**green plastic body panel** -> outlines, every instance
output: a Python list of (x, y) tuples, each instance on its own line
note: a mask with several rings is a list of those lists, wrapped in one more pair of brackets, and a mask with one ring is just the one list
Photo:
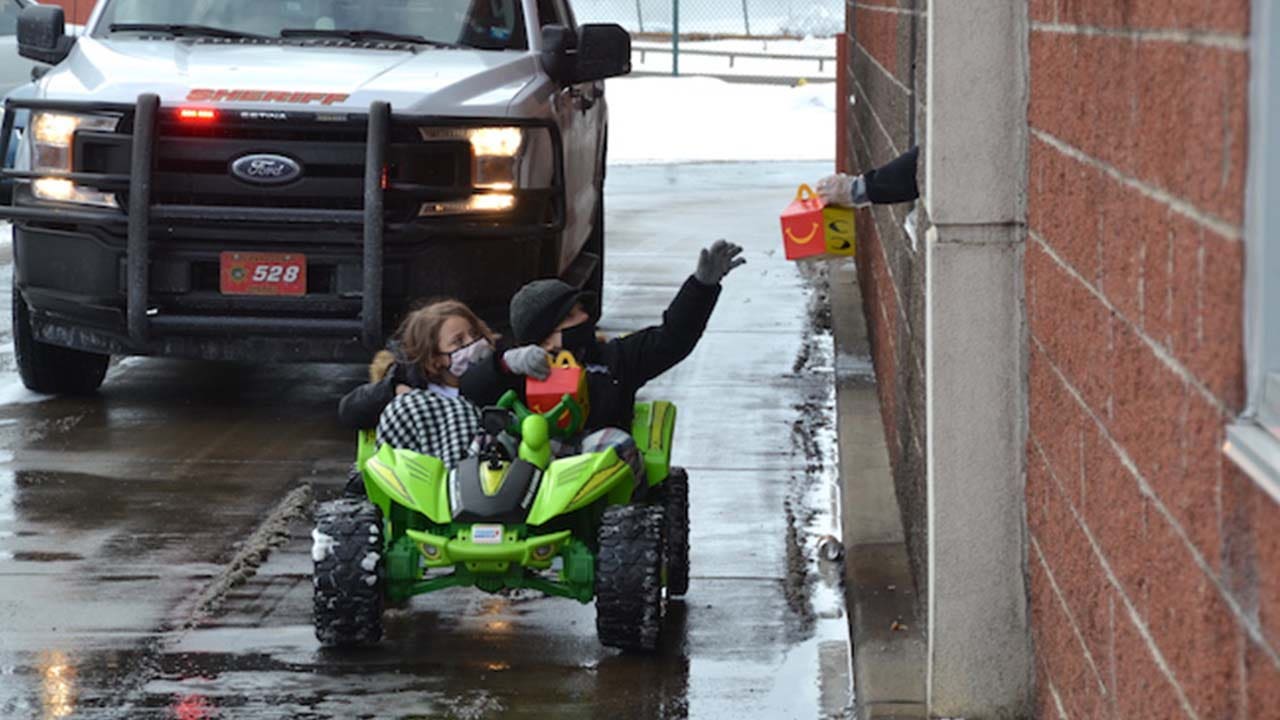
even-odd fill
[(497, 566), (513, 564), (536, 569), (549, 569), (552, 561), (573, 534), (568, 530), (525, 538), (520, 537), (523, 528), (515, 526), (504, 528), (503, 542), (498, 544), (476, 544), (470, 540), (470, 528), (465, 526), (453, 537), (411, 530), (406, 531), (407, 536), (419, 545), (424, 566), (431, 568), (447, 567), (460, 563), (467, 563), (471, 571), (477, 573), (493, 573), (504, 572), (507, 568)]
[(652, 486), (664, 482), (669, 472), (677, 409), (674, 404), (664, 401), (637, 403), (634, 410), (632, 436), (644, 458), (648, 484)]
[[(357, 460), (369, 499), (382, 509), (387, 528), (385, 556), (388, 583), (387, 596), (393, 602), (451, 587), (473, 587), (491, 593), (507, 588), (527, 588), (588, 604), (594, 597), (595, 570), (594, 535), (602, 505), (631, 503), (635, 480), (630, 467), (612, 450), (556, 460), (551, 459), (548, 437), (562, 435), (545, 416), (530, 412), (513, 395), (502, 400), (516, 413), (522, 436), (520, 457), (545, 471), (525, 524), (504, 526), (501, 544), (475, 544), (471, 539), (472, 525), (453, 523), (448, 498), (448, 473), (441, 460), (410, 451), (377, 446), (374, 430), (360, 432)], [(632, 433), (642, 454), (651, 486), (664, 482), (669, 472), (677, 408), (669, 402), (637, 403)], [(550, 414), (569, 413), (577, 426), (581, 421), (580, 409), (569, 399)], [(537, 527), (554, 520), (563, 529), (566, 518), (573, 529), (530, 535)], [(545, 574), (557, 556), (564, 562), (557, 578)]]
[[(374, 455), (366, 460), (362, 467), (367, 490), (371, 488), (387, 497), (392, 501), (423, 514), (431, 521), (440, 524), (448, 523), (451, 518), (447, 489), (447, 472), (443, 462), (436, 458), (411, 451), (395, 449), (385, 443)], [(384, 509), (386, 517), (390, 514), (389, 509)]]
[(558, 516), (573, 512), (607, 496), (612, 504), (624, 504), (630, 501), (634, 486), (634, 476), (629, 466), (619, 458), (611, 447), (603, 452), (581, 455), (554, 461), (549, 465), (528, 515), (528, 524), (536, 526), (544, 524)]

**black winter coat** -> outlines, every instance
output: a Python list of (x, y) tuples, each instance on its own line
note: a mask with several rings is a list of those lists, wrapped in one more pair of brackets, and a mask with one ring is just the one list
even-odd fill
[[(584, 430), (588, 432), (611, 426), (630, 432), (636, 394), (644, 384), (676, 365), (690, 354), (703, 334), (720, 292), (720, 286), (705, 286), (690, 276), (664, 314), (662, 324), (607, 342), (598, 342), (577, 360), (587, 369), (590, 411)], [(491, 359), (468, 370), (461, 382), (462, 395), (480, 407), (492, 406), (507, 390), (514, 390), (524, 399), (525, 376), (510, 373), (501, 362), (501, 352), (497, 352)]]
[(864, 174), (868, 199), (874, 204), (892, 204), (915, 201), (920, 197), (917, 180), (918, 170), (918, 146), (914, 146), (906, 152), (883, 166), (869, 171)]
[(340, 423), (345, 427), (355, 430), (373, 429), (377, 427), (383, 410), (396, 398), (395, 387), (401, 383), (416, 389), (427, 389), (429, 384), (419, 369), (405, 359), (398, 343), (393, 342), (388, 345), (388, 349), (396, 358), (395, 364), (381, 381), (366, 383), (349, 392), (340, 400), (338, 412)]

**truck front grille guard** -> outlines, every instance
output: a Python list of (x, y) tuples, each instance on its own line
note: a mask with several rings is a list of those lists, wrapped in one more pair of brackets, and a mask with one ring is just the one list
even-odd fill
[[(128, 191), (127, 216), (114, 210), (79, 208), (62, 204), (38, 206), (0, 206), (0, 220), (114, 225), (127, 224), (126, 267), (126, 317), (129, 340), (139, 347), (146, 346), (152, 329), (181, 333), (216, 334), (242, 331), (285, 333), (302, 329), (317, 334), (360, 337), (365, 348), (375, 351), (383, 346), (383, 249), (387, 225), (384, 215), (386, 190), (425, 197), (433, 190), (408, 183), (386, 183), (387, 149), (392, 123), (420, 126), (473, 127), (497, 124), (548, 129), (551, 137), (555, 164), (552, 185), (554, 203), (552, 221), (534, 226), (466, 225), (468, 234), (519, 235), (534, 232), (558, 232), (564, 228), (565, 209), (563, 141), (558, 128), (549, 121), (393, 115), (388, 102), (374, 101), (365, 117), (367, 127), (362, 210), (251, 208), (151, 204), (161, 104), (156, 94), (142, 94), (134, 105), (36, 100), (7, 100), (0, 130), (0, 159), (6, 158), (13, 135), (16, 110), (58, 110), (76, 113), (115, 113), (134, 119), (130, 175), (74, 172), (34, 172), (0, 168), (1, 178), (28, 181), (44, 178), (61, 179), (106, 192)], [(195, 315), (149, 315), (149, 269), (152, 220), (182, 222), (256, 222), (290, 224), (332, 224), (362, 227), (362, 299), (359, 319), (312, 319), (257, 317), (215, 317)], [(431, 222), (457, 228), (457, 224)]]

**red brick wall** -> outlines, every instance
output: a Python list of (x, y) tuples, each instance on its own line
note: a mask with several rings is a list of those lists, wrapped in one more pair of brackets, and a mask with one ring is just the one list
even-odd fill
[(64, 8), (67, 22), (71, 23), (84, 24), (96, 3), (96, 0), (41, 0), (42, 4), (58, 5)]
[[(924, 396), (924, 268), (923, 247), (913, 247), (902, 226), (910, 205), (880, 206), (858, 212), (858, 269), (871, 343), (884, 424), (918, 597), (926, 597), (926, 514)], [(855, 101), (847, 127), (846, 145), (852, 153), (845, 164), (856, 173), (884, 164), (921, 141), (916, 117), (923, 101), (916, 89), (924, 86), (924, 32), (927, 20), (924, 0), (857, 0), (848, 4), (846, 16), (851, 43), (848, 49), (847, 84)]]
[(1249, 0), (1030, 0), (1029, 227), (1025, 265), (1030, 336), (1030, 429), (1027, 488), (1032, 621), (1037, 658), (1037, 692), (1041, 718), (1276, 718), (1280, 711), (1280, 508), (1222, 455), (1223, 430), (1243, 403), (1242, 313), (1243, 217), (1247, 146)]

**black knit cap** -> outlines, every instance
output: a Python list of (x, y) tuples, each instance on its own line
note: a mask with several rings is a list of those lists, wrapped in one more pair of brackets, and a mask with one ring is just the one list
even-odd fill
[(509, 308), (510, 322), (515, 340), (522, 344), (540, 343), (552, 333), (560, 322), (570, 314), (575, 304), (581, 302), (590, 314), (594, 314), (595, 294), (581, 290), (559, 279), (541, 279), (530, 282), (520, 289), (511, 300)]

